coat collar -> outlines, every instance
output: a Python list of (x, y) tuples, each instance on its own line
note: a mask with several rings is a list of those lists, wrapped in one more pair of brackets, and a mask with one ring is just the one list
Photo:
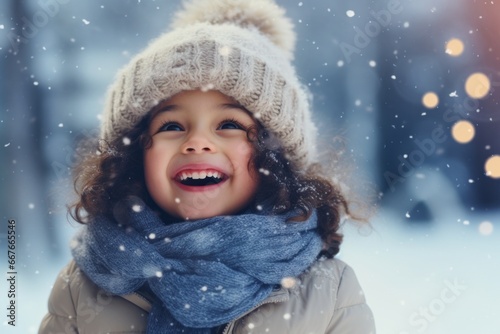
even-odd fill
[[(137, 306), (143, 310), (149, 313), (152, 308), (152, 304), (145, 295), (140, 292), (135, 292), (133, 293), (119, 296), (125, 299)], [(276, 302), (283, 302), (289, 300), (289, 290), (282, 287), (280, 287), (274, 290), (273, 290), (271, 294), (263, 301), (257, 306), (253, 308), (248, 312), (244, 313), (247, 314), (263, 304), (271, 303)]]

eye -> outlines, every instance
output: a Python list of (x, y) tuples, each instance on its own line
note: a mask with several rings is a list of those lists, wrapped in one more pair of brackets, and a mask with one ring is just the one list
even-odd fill
[(226, 119), (219, 123), (218, 128), (218, 129), (225, 130), (235, 130), (233, 129), (240, 130), (246, 130), (245, 126), (244, 126), (239, 122), (233, 119)]
[(164, 122), (160, 127), (158, 131), (158, 132), (165, 131), (182, 131), (184, 130), (178, 123), (174, 122)]

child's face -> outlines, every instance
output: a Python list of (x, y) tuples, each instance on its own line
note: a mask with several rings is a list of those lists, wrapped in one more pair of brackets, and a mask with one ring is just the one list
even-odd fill
[(145, 180), (149, 192), (156, 204), (171, 215), (185, 219), (198, 219), (236, 213), (250, 203), (256, 191), (258, 183), (257, 173), (249, 167), (249, 161), (254, 149), (247, 137), (246, 129), (256, 124), (252, 116), (231, 98), (217, 91), (204, 92), (198, 90), (181, 92), (161, 104), (149, 127), (149, 133), (152, 137), (152, 145), (144, 151)]

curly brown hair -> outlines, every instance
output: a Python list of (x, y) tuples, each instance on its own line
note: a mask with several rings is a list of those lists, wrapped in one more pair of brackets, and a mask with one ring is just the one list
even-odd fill
[[(279, 214), (298, 209), (299, 214), (288, 221), (299, 222), (307, 220), (315, 208), (318, 216), (318, 230), (325, 244), (323, 254), (331, 258), (338, 253), (343, 237), (339, 230), (343, 214), (353, 218), (348, 202), (341, 190), (326, 173), (320, 163), (311, 164), (305, 171), (298, 171), (287, 159), (275, 137), (259, 124), (247, 130), (248, 140), (254, 143), (255, 150), (247, 168), (253, 168), (261, 173), (261, 181), (253, 202), (248, 207), (257, 207), (258, 203), (270, 203), (273, 213)], [(74, 220), (83, 224), (88, 223), (94, 216), (103, 215), (112, 219), (114, 204), (128, 196), (138, 196), (168, 223), (172, 218), (157, 206), (147, 191), (144, 178), (143, 153), (151, 143), (151, 137), (145, 129), (148, 128), (152, 113), (148, 114), (130, 131), (126, 135), (111, 142), (88, 140), (81, 143), (76, 153), (81, 158), (73, 168), (74, 188), (78, 197), (76, 202), (68, 206), (68, 211)], [(353, 217), (360, 221), (365, 219)]]

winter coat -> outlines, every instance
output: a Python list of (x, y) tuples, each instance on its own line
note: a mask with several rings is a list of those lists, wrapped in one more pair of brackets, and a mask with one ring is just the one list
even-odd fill
[[(262, 303), (239, 318), (224, 326), (223, 333), (241, 334), (245, 333), (302, 334), (312, 333), (319, 334), (365, 334), (376, 333), (372, 312), (366, 303), (363, 292), (351, 267), (337, 259), (323, 259), (316, 262), (291, 285), (283, 284), (288, 288), (278, 288)], [(38, 334), (52, 334), (75, 333), (81, 334), (118, 333), (145, 333), (148, 315), (151, 305), (146, 298), (138, 293), (122, 296), (110, 295), (91, 282), (72, 260), (60, 273), (52, 289), (48, 304), (48, 314), (43, 318)]]

